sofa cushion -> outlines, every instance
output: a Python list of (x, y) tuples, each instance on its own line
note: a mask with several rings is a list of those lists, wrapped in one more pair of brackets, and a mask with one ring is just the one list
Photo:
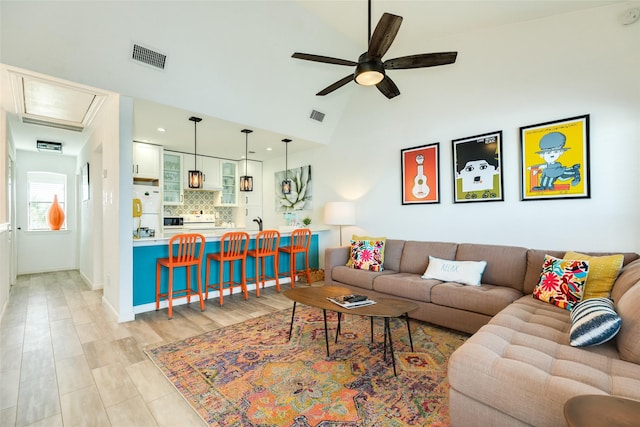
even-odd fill
[(431, 302), (431, 289), (442, 282), (439, 280), (429, 280), (423, 279), (420, 275), (408, 273), (400, 273), (391, 275), (383, 275), (376, 277), (373, 283), (373, 290), (382, 293), (387, 294), (391, 297), (400, 297), (425, 302)]
[(350, 255), (349, 261), (346, 265), (351, 268), (363, 270), (368, 270), (378, 272), (384, 269), (383, 265), (384, 249), (385, 240), (351, 240)]
[(350, 256), (348, 261), (346, 265), (351, 267), (353, 260), (353, 241), (371, 241), (375, 242), (378, 241), (382, 242), (382, 251), (380, 255), (380, 264), (384, 266), (384, 244), (386, 240), (386, 237), (378, 237), (364, 236), (352, 235), (351, 240), (350, 252)]
[(396, 272), (389, 270), (385, 270), (381, 272), (375, 272), (367, 270), (361, 270), (355, 269), (345, 266), (335, 266), (331, 272), (331, 279), (338, 284), (343, 283), (368, 290), (373, 290), (373, 281), (378, 276), (388, 274), (395, 274)]
[(617, 314), (614, 308), (612, 300), (605, 298), (591, 298), (578, 303), (571, 311), (570, 317), (571, 319), (570, 342), (572, 346), (580, 347), (596, 345), (602, 344), (612, 339), (619, 332), (621, 325), (621, 319)]
[(533, 293), (533, 297), (542, 301), (548, 302), (562, 308), (569, 310), (576, 304), (581, 301), (584, 290), (584, 285), (587, 279), (589, 267), (588, 261), (580, 260), (572, 260), (562, 259), (547, 255), (545, 258), (540, 276), (540, 280)]
[(423, 279), (435, 279), (443, 281), (447, 281), (456, 282), (467, 285), (479, 286), (481, 282), (482, 274), (487, 265), (486, 261), (461, 261), (445, 260), (431, 256), (429, 256), (429, 263), (426, 271), (422, 276)]
[(577, 252), (569, 251), (564, 256), (565, 259), (583, 259), (589, 261), (589, 273), (587, 281), (585, 284), (583, 299), (587, 299), (600, 297), (609, 298), (614, 282), (617, 277), (622, 266), (623, 258), (622, 254), (602, 256), (592, 256)]
[(511, 287), (519, 291), (523, 291), (523, 283), (526, 269), (527, 249), (521, 247), (498, 245), (474, 244), (460, 244), (458, 247), (455, 260), (468, 261), (487, 261), (487, 266), (484, 271), (482, 279), (482, 283)]
[(637, 283), (640, 282), (640, 258), (628, 264), (622, 268), (620, 274), (614, 283), (611, 294), (611, 298), (616, 302), (632, 287)]
[(405, 242), (404, 240), (392, 239), (386, 239), (385, 245), (384, 256), (384, 268), (387, 269), (392, 270), (396, 272), (400, 271), (400, 262)]
[(429, 255), (444, 259), (454, 259), (458, 245), (456, 243), (440, 242), (430, 242), (408, 241), (404, 243), (399, 271), (404, 273), (423, 274), (428, 266)]
[(466, 286), (459, 283), (451, 282), (444, 282), (431, 288), (431, 302), (438, 305), (479, 313), (486, 315), (493, 316), (522, 296), (522, 292), (508, 287), (484, 284), (480, 286)]
[(558, 258), (562, 258), (566, 251), (546, 251), (534, 249), (527, 250), (526, 262), (527, 264), (523, 290), (524, 294), (532, 294), (534, 289), (539, 282), (545, 255), (550, 255)]
[(621, 330), (616, 338), (616, 343), (621, 359), (640, 365), (640, 282), (626, 292), (615, 305), (617, 311), (622, 320)]

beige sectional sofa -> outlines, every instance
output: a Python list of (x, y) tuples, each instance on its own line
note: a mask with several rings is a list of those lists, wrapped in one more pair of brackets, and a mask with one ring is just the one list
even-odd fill
[[(387, 239), (385, 243), (383, 271), (379, 272), (352, 269), (346, 266), (349, 256), (349, 247), (330, 248), (325, 251), (325, 284), (342, 286), (373, 296), (400, 298), (416, 302), (420, 308), (409, 316), (428, 322), (473, 334), (451, 357), (449, 363), (450, 400), (450, 418), (452, 426), (564, 426), (563, 405), (572, 396), (583, 394), (608, 394), (640, 400), (640, 254), (624, 253), (623, 267), (614, 285), (611, 296), (622, 321), (622, 328), (614, 339), (602, 345), (590, 347), (573, 347), (569, 345), (570, 311), (535, 299), (530, 295), (538, 282), (545, 253), (562, 259), (565, 251), (538, 250), (509, 246), (439, 242), (424, 242)], [(487, 261), (480, 286), (466, 286), (462, 284), (422, 278), (431, 256), (452, 260)], [(598, 253), (586, 252), (591, 255), (607, 255)]]

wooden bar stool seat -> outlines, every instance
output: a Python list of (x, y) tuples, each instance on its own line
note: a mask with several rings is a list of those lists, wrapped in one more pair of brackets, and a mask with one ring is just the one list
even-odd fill
[[(255, 242), (255, 249), (247, 251), (247, 256), (255, 258), (255, 272), (256, 296), (260, 297), (260, 285), (264, 288), (266, 280), (275, 280), (276, 286), (276, 290), (280, 292), (279, 276), (278, 269), (278, 257), (280, 238), (280, 233), (276, 230), (265, 230), (260, 232), (256, 235)], [(273, 277), (266, 274), (266, 259), (272, 256), (274, 272)]]
[[(196, 233), (188, 233), (186, 234), (177, 234), (170, 239), (168, 246), (169, 257), (161, 258), (157, 258), (156, 277), (156, 310), (159, 309), (160, 301), (165, 298), (168, 302), (168, 319), (172, 318), (173, 299), (177, 297), (186, 297), (189, 304), (193, 294), (199, 297), (201, 311), (204, 311), (204, 301), (202, 292), (201, 269), (201, 265), (204, 251), (205, 239), (203, 235)], [(173, 290), (174, 269), (184, 267), (186, 270), (186, 288), (181, 290)], [(168, 268), (168, 287), (167, 292), (161, 293), (161, 279), (162, 267)], [(192, 278), (191, 273), (192, 267), (196, 267), (197, 286), (197, 290), (192, 287)]]
[[(283, 273), (283, 276), (289, 276), (291, 281), (291, 287), (294, 288), (295, 277), (299, 273), (304, 273), (307, 278), (307, 283), (311, 285), (311, 276), (309, 266), (309, 251), (312, 235), (311, 230), (307, 228), (303, 228), (299, 229), (296, 229), (291, 233), (289, 246), (284, 246), (279, 248), (279, 251), (289, 255), (289, 273)], [(297, 269), (297, 254), (304, 254), (304, 265), (302, 269)]]
[[(223, 305), (223, 292), (225, 288), (229, 288), (231, 296), (235, 285), (240, 285), (245, 298), (243, 299), (248, 300), (248, 293), (246, 283), (246, 260), (250, 237), (248, 233), (240, 231), (226, 232), (221, 236), (219, 252), (211, 253), (207, 254), (205, 286), (205, 298), (208, 299), (208, 293), (210, 288), (218, 288), (220, 305)], [(219, 279), (218, 283), (210, 283), (210, 264), (215, 261), (219, 263)], [(241, 261), (240, 282), (234, 280), (234, 265), (236, 261)], [(229, 264), (229, 280), (224, 280), (225, 263)]]

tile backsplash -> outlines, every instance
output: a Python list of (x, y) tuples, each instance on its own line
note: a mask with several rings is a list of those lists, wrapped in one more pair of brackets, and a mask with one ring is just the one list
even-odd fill
[(214, 204), (214, 192), (197, 190), (190, 190), (184, 189), (184, 201), (183, 205), (171, 206), (164, 206), (164, 216), (180, 216), (186, 214), (202, 213), (209, 214), (214, 213), (216, 220), (216, 224), (234, 221), (234, 215), (233, 208), (229, 207), (216, 207)]

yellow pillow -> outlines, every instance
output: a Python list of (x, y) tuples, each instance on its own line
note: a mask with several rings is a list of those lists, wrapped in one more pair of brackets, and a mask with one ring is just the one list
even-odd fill
[[(351, 241), (381, 241), (383, 245), (386, 243), (386, 237), (376, 237), (364, 236), (352, 235)], [(350, 255), (350, 258), (347, 263), (346, 266), (350, 267), (354, 263)], [(384, 260), (384, 251), (382, 251), (381, 256), (380, 263), (383, 264)]]
[(589, 261), (589, 272), (584, 291), (583, 300), (599, 297), (603, 297), (608, 298), (614, 283), (622, 266), (624, 257), (622, 254), (603, 256), (590, 256), (576, 252), (570, 251), (565, 254), (565, 259), (577, 259)]

